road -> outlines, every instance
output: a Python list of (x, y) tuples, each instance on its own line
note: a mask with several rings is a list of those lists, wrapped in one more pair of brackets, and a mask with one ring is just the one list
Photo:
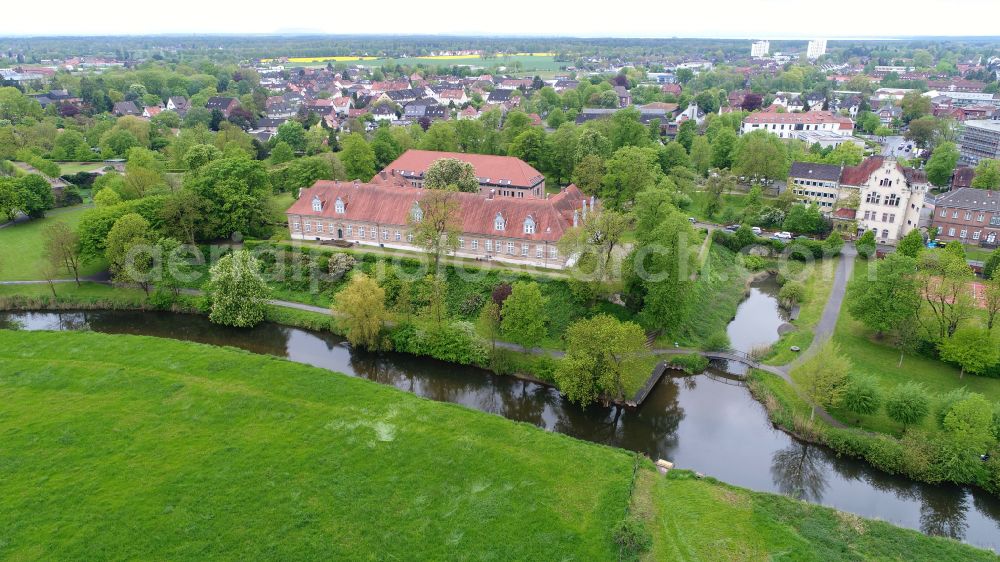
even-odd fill
[(912, 141), (907, 141), (903, 136), (889, 136), (884, 139), (882, 155), (887, 156), (891, 156), (905, 158), (909, 159), (914, 157), (917, 151), (906, 151), (905, 146), (912, 145)]

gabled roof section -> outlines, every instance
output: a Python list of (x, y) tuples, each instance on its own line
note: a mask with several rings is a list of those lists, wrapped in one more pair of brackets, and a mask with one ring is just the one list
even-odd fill
[(541, 173), (525, 162), (515, 157), (431, 151), (411, 149), (407, 151), (389, 165), (372, 179), (372, 183), (390, 184), (399, 182), (393, 179), (400, 176), (403, 183), (411, 178), (418, 179), (422, 178), (427, 169), (434, 161), (444, 158), (453, 158), (472, 164), (480, 184), (499, 185), (527, 188), (533, 187), (544, 180)]

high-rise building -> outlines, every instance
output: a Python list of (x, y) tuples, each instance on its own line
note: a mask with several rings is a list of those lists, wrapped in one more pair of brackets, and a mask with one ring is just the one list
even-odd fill
[(1000, 119), (990, 119), (988, 120), (968, 120), (964, 122), (964, 126), (959, 141), (961, 158), (964, 162), (975, 165), (982, 159), (1000, 159)]
[(826, 49), (827, 39), (817, 39), (808, 41), (807, 54), (807, 58), (812, 59), (816, 59), (826, 54)]
[(753, 41), (751, 47), (751, 58), (761, 58), (766, 57), (769, 53), (769, 41), (764, 40)]

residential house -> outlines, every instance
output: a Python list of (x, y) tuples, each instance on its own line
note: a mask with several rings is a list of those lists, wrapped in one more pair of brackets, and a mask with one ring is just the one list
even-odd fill
[(206, 109), (213, 111), (217, 110), (221, 112), (224, 117), (228, 119), (234, 110), (239, 107), (239, 103), (236, 98), (219, 96), (214, 96), (209, 98), (205, 105)]
[(623, 108), (627, 107), (632, 104), (632, 98), (630, 92), (623, 86), (615, 86), (614, 90), (618, 98), (618, 107)]
[(797, 138), (799, 133), (815, 131), (819, 131), (846, 136), (853, 135), (854, 123), (850, 118), (821, 110), (802, 113), (795, 113), (764, 111), (751, 113), (743, 121), (741, 129), (742, 134), (757, 130), (765, 130), (782, 138)]
[(924, 210), (924, 199), (929, 185), (923, 172), (901, 166), (894, 157), (874, 156), (866, 159), (859, 166), (848, 166), (843, 169), (840, 180), (841, 197), (850, 196), (851, 190), (856, 190), (860, 202), (857, 215), (859, 235), (868, 230), (874, 231), (878, 242), (893, 245), (912, 230), (921, 226)]
[(183, 118), (185, 116), (190, 106), (188, 99), (182, 96), (170, 96), (166, 103), (166, 110), (173, 111)]
[(116, 102), (113, 107), (112, 113), (117, 116), (141, 116), (142, 112), (134, 102), (130, 101), (122, 101), (120, 102)]
[(513, 96), (514, 90), (498, 88), (493, 90), (492, 90), (486, 100), (487, 103), (492, 105), (501, 104), (510, 101)]
[(888, 102), (881, 105), (878, 110), (874, 112), (879, 118), (883, 126), (891, 126), (893, 122), (902, 119), (902, 112), (901, 108), (889, 102)]
[(991, 248), (1000, 247), (1000, 191), (996, 191), (971, 188), (960, 188), (937, 197), (934, 213), (933, 225), (938, 227), (938, 238), (947, 241), (956, 241)]
[(404, 109), (404, 118), (414, 120), (425, 116), (427, 108), (439, 105), (436, 99), (428, 97), (430, 98), (425, 98), (417, 99), (405, 104)]

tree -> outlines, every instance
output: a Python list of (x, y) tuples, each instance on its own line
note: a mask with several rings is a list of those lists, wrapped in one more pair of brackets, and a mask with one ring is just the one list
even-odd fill
[(1000, 188), (1000, 160), (989, 159), (985, 159), (980, 161), (975, 170), (975, 174), (970, 186), (977, 188), (993, 190)]
[(910, 121), (909, 126), (904, 136), (907, 140), (912, 140), (920, 147), (927, 147), (933, 142), (940, 128), (937, 117), (929, 116), (925, 116)]
[(987, 329), (971, 326), (966, 326), (956, 329), (952, 335), (939, 343), (938, 347), (942, 360), (958, 364), (961, 368), (960, 377), (961, 379), (966, 371), (975, 374), (980, 374), (1000, 360), (1000, 355), (996, 346), (991, 340), (991, 334)]
[(278, 141), (270, 153), (270, 160), (272, 164), (279, 164), (288, 162), (294, 159), (294, 152), (291, 146), (287, 143), (283, 141)]
[[(640, 121), (640, 111), (632, 107), (615, 111), (611, 118), (608, 134), (612, 150), (617, 150), (623, 147), (630, 146), (641, 147), (648, 146), (650, 142), (648, 131)], [(617, 96), (615, 104), (617, 105)]]
[(376, 174), (375, 163), (375, 153), (362, 134), (358, 133), (351, 133), (342, 142), (342, 149), (340, 156), (349, 179), (359, 179), (363, 181), (369, 181)]
[(904, 94), (900, 104), (903, 112), (903, 118), (904, 122), (909, 123), (924, 116), (931, 114), (932, 105), (929, 97), (924, 96), (921, 92), (914, 90)]
[(152, 263), (150, 235), (150, 223), (138, 213), (127, 213), (116, 220), (108, 233), (106, 241), (105, 257), (109, 265), (113, 277), (116, 282), (128, 284), (133, 283), (139, 285), (148, 294), (149, 286), (151, 281), (150, 274)]
[(697, 123), (694, 121), (689, 119), (681, 122), (678, 126), (677, 133), (674, 139), (681, 144), (686, 150), (690, 151), (695, 137), (697, 134)]
[(865, 375), (851, 375), (842, 398), (841, 405), (850, 412), (860, 415), (872, 415), (878, 412), (882, 404), (882, 396), (877, 382), (873, 377)]
[(482, 308), (479, 316), (481, 323), (486, 329), (486, 335), (489, 339), (491, 343), (491, 351), (496, 353), (496, 343), (500, 336), (501, 316), (501, 305), (490, 299)]
[(32, 218), (41, 218), (45, 216), (45, 212), (54, 207), (54, 198), (51, 186), (48, 181), (38, 174), (28, 174), (15, 179), (15, 185), (19, 205), (22, 212)]
[(896, 252), (912, 258), (917, 258), (924, 248), (924, 242), (920, 230), (913, 229), (903, 237), (899, 242), (897, 246)]
[(43, 229), (44, 249), (44, 255), (51, 265), (57, 268), (61, 268), (74, 277), (78, 286), (80, 285), (79, 273), (81, 257), (80, 257), (79, 238), (75, 231), (64, 222), (55, 222), (48, 225)]
[(913, 321), (920, 308), (920, 297), (916, 259), (896, 251), (877, 263), (873, 274), (855, 277), (849, 284), (847, 292), (847, 308), (851, 315), (878, 334), (889, 332), (905, 323)]
[(347, 286), (336, 294), (334, 311), (344, 315), (343, 324), (350, 345), (376, 351), (380, 346), (380, 337), (387, 315), (385, 304), (385, 290), (373, 279), (357, 271), (351, 278)]
[(218, 159), (205, 165), (195, 173), (187, 173), (183, 186), (196, 194), (205, 202), (205, 234), (210, 238), (225, 238), (237, 233), (247, 236), (261, 236), (266, 235), (270, 218), (268, 202), (272, 191), (269, 176), (262, 162), (251, 160), (244, 156)]
[(1000, 278), (997, 274), (997, 271), (1000, 270), (1000, 248), (998, 248), (993, 250), (984, 262), (983, 271), (983, 277), (987, 279)]
[(984, 284), (984, 303), (987, 316), (987, 330), (991, 332), (997, 318), (998, 313), (1000, 313), (1000, 275), (994, 274), (992, 278), (988, 279)]
[(849, 360), (841, 354), (837, 345), (828, 341), (822, 345), (815, 354), (793, 370), (793, 378), (804, 381), (803, 388), (813, 403), (811, 418), (815, 416), (816, 406), (830, 408), (839, 406), (846, 391), (851, 364)]
[(455, 158), (442, 158), (436, 160), (429, 165), (424, 175), (424, 187), (431, 189), (445, 189), (452, 186), (463, 192), (479, 193), (479, 183), (472, 164)]
[(264, 319), (270, 294), (270, 290), (262, 276), (260, 262), (247, 250), (243, 249), (223, 256), (210, 270), (210, 278), (205, 288), (211, 303), (210, 321), (219, 324), (237, 327), (253, 327)]
[(554, 129), (558, 129), (562, 124), (566, 122), (566, 118), (564, 113), (561, 108), (556, 108), (550, 112), (547, 117), (547, 124), (550, 128)]
[(875, 257), (877, 248), (877, 245), (874, 230), (868, 230), (858, 239), (855, 245), (859, 256), (865, 259), (869, 259)]
[(698, 174), (702, 176), (706, 175), (709, 170), (712, 166), (712, 150), (708, 140), (705, 136), (699, 135), (693, 139), (690, 152), (691, 166)]
[(578, 148), (578, 129), (573, 123), (564, 123), (556, 129), (556, 131), (546, 137), (545, 153), (547, 160), (547, 167), (555, 177), (556, 181), (560, 184), (571, 179), (576, 165), (576, 156)]
[(12, 178), (0, 177), (0, 217), (4, 218), (8, 221), (14, 220), (21, 205), (16, 181)]
[(926, 417), (929, 412), (929, 399), (925, 387), (919, 383), (911, 381), (896, 386), (890, 390), (886, 397), (885, 404), (886, 413), (890, 419), (902, 425), (904, 432), (908, 426), (918, 423)]
[(611, 208), (618, 209), (626, 208), (634, 199), (637, 193), (656, 185), (662, 180), (663, 176), (657, 152), (651, 148), (640, 148), (632, 146), (626, 146), (616, 151), (606, 164), (606, 170), (601, 191), (601, 197), (605, 204)]
[(301, 152), (305, 150), (306, 146), (306, 136), (305, 129), (299, 121), (293, 120), (287, 120), (279, 126), (275, 137), (277, 142), (284, 142), (294, 151)]
[(570, 325), (566, 332), (566, 354), (555, 374), (555, 380), (561, 391), (570, 401), (585, 406), (595, 401), (602, 393), (610, 398), (620, 401), (625, 398), (624, 378), (627, 374), (642, 368), (646, 355), (646, 336), (640, 325), (630, 322), (622, 322), (607, 314), (600, 314), (592, 318), (579, 320)]
[(950, 183), (953, 172), (960, 155), (955, 143), (951, 142), (941, 142), (934, 150), (925, 167), (928, 180), (937, 187), (945, 187)]
[(598, 212), (594, 211), (587, 215), (579, 226), (569, 229), (559, 242), (560, 252), (564, 255), (577, 255), (576, 268), (589, 274), (599, 283), (608, 281), (615, 269), (614, 250), (618, 248), (631, 222), (631, 216), (608, 208)]
[(823, 218), (817, 206), (810, 204), (794, 204), (788, 211), (782, 227), (786, 230), (797, 233), (816, 233), (822, 230), (824, 226)]
[(522, 346), (526, 351), (532, 344), (536, 344), (546, 336), (546, 321), (545, 308), (546, 300), (542, 295), (539, 285), (535, 282), (519, 281), (512, 284), (512, 292), (504, 301), (501, 311), (501, 333), (507, 340)]
[(546, 151), (545, 134), (542, 129), (535, 127), (530, 127), (522, 132), (509, 144), (508, 151), (508, 155), (516, 157), (526, 162), (537, 169), (543, 168), (543, 163), (546, 158)]
[(684, 147), (676, 141), (671, 141), (658, 149), (660, 164), (662, 169), (665, 174), (669, 174), (672, 169), (676, 167), (685, 167), (690, 164), (688, 154)]
[(188, 189), (181, 189), (165, 198), (160, 209), (160, 215), (165, 233), (183, 240), (192, 245), (196, 242), (199, 229), (209, 226), (208, 230), (212, 230), (210, 226), (205, 224), (205, 208), (207, 203), (203, 198), (193, 191)]
[(605, 166), (602, 158), (593, 154), (588, 154), (575, 166), (573, 174), (573, 181), (585, 194), (592, 195), (597, 195), (601, 188), (605, 172)]
[(441, 255), (449, 251), (454, 251), (458, 245), (458, 237), (461, 231), (460, 215), (461, 207), (458, 197), (455, 192), (445, 189), (432, 189), (426, 191), (410, 211), (408, 218), (409, 229), (413, 236), (413, 243), (425, 249), (433, 257), (434, 271), (438, 271)]
[(733, 155), (739, 139), (733, 129), (725, 128), (720, 130), (712, 141), (711, 146), (712, 153), (711, 158), (711, 166), (717, 168), (731, 168), (733, 164)]
[(736, 185), (736, 179), (729, 171), (716, 169), (711, 171), (705, 185), (705, 189), (708, 194), (708, 199), (706, 200), (705, 213), (710, 217), (714, 216), (721, 207), (722, 199), (722, 195), (726, 192), (732, 191)]
[[(973, 305), (968, 289), (969, 283), (974, 279), (974, 275), (967, 262), (960, 244), (951, 245), (942, 252), (926, 252), (921, 255), (919, 267), (920, 290), (937, 325), (937, 331), (926, 325), (928, 334), (939, 341), (954, 334), (960, 323), (972, 315)], [(922, 320), (926, 315), (917, 315), (918, 320)], [(950, 251), (952, 246), (961, 253)]]
[(733, 171), (739, 175), (755, 180), (767, 179), (773, 180), (785, 177), (789, 168), (787, 151), (781, 141), (777, 136), (762, 130), (757, 130), (744, 135), (738, 140), (733, 160)]

